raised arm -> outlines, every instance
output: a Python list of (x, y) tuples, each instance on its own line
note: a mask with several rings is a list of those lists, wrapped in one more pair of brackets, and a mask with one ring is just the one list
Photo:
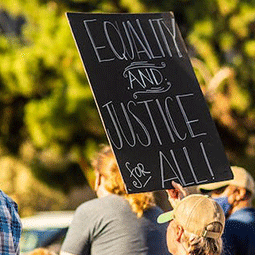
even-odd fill
[(179, 201), (183, 198), (189, 195), (188, 191), (179, 184), (173, 181), (172, 180), (172, 185), (174, 188), (175, 189), (171, 189), (167, 190), (168, 195), (168, 199), (172, 207), (174, 208)]

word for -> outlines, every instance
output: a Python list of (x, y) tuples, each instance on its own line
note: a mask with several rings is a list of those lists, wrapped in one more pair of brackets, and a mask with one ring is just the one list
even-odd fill
[[(107, 131), (110, 140), (113, 146), (118, 150), (122, 149), (125, 143), (134, 148), (138, 143), (144, 147), (149, 147), (152, 143), (152, 137), (155, 137), (159, 145), (163, 145), (162, 138), (163, 136), (165, 141), (175, 143), (176, 139), (182, 141), (186, 140), (189, 134), (191, 138), (195, 138), (199, 136), (204, 136), (208, 133), (198, 131), (198, 126), (196, 128), (194, 132), (194, 126), (199, 124), (199, 119), (190, 119), (184, 106), (183, 102), (193, 99), (194, 93), (187, 93), (189, 94), (176, 95), (173, 100), (172, 97), (166, 97), (163, 102), (163, 106), (159, 99), (153, 99), (135, 102), (133, 101), (128, 101), (126, 105), (123, 103), (116, 105), (111, 101), (102, 106), (106, 111), (104, 115), (106, 118), (108, 116), (109, 121)], [(184, 126), (186, 131), (178, 131), (178, 128)], [(178, 109), (178, 113), (176, 110), (172, 113), (172, 109)], [(169, 135), (170, 141), (165, 138)], [(163, 130), (162, 125), (166, 128)], [(192, 105), (191, 101), (188, 105)], [(157, 124), (155, 120), (155, 119), (157, 119)], [(160, 130), (158, 126), (158, 125), (160, 125)], [(109, 127), (109, 126), (111, 126), (111, 131)]]
[(138, 163), (136, 167), (132, 168), (130, 168), (130, 162), (126, 162), (125, 167), (129, 170), (130, 174), (130, 177), (132, 177), (136, 179), (132, 182), (134, 186), (135, 187), (139, 189), (140, 189), (146, 186), (149, 181), (152, 177), (153, 176), (149, 176), (145, 182), (146, 183), (142, 184), (142, 180), (140, 178), (150, 174), (152, 172), (146, 171), (145, 172), (144, 165), (142, 163)]
[(83, 21), (86, 31), (92, 45), (94, 51), (99, 62), (107, 62), (117, 60), (134, 60), (135, 58), (142, 59), (156, 59), (163, 58), (167, 56), (172, 57), (173, 55), (171, 47), (172, 44), (179, 58), (183, 57), (177, 42), (177, 37), (175, 19), (171, 18), (170, 27), (166, 25), (165, 21), (161, 18), (157, 19), (148, 19), (142, 23), (140, 19), (136, 19), (135, 21), (125, 21), (121, 22), (117, 21), (113, 22), (107, 21), (100, 21), (96, 19), (86, 20)]

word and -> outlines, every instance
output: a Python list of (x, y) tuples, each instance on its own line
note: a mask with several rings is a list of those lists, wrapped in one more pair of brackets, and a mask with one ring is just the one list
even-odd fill
[(131, 63), (128, 67), (126, 67), (123, 73), (123, 76), (129, 80), (129, 85), (128, 89), (135, 90), (134, 94), (133, 95), (134, 99), (137, 99), (137, 95), (140, 94), (156, 94), (163, 93), (167, 91), (171, 88), (171, 84), (163, 75), (159, 69), (162, 69), (166, 67), (166, 65), (163, 61), (160, 65), (151, 64), (153, 63), (148, 63), (148, 61), (142, 61), (140, 62), (135, 62)]
[(140, 189), (146, 186), (149, 181), (152, 177), (153, 176), (149, 176), (146, 181), (142, 185), (142, 180), (140, 178), (144, 177), (152, 173), (148, 171), (145, 171), (144, 165), (142, 163), (138, 163), (135, 167), (131, 168), (133, 167), (130, 168), (130, 162), (126, 162), (125, 165), (128, 170), (130, 173), (130, 177), (134, 177), (135, 179), (136, 180), (132, 182), (135, 187), (139, 189)]
[[(114, 22), (106, 21), (100, 21), (97, 19), (83, 20), (86, 32), (89, 38), (99, 63), (113, 61), (117, 59), (120, 60), (149, 59), (149, 60), (163, 58), (167, 56), (172, 57), (173, 55), (171, 45), (173, 45), (177, 55), (180, 59), (183, 55), (177, 41), (177, 35), (175, 19), (171, 18), (170, 29), (162, 18), (157, 19), (149, 19), (145, 21), (138, 19), (130, 21), (126, 21), (118, 22), (117, 20)], [(150, 28), (148, 32), (148, 27)]]

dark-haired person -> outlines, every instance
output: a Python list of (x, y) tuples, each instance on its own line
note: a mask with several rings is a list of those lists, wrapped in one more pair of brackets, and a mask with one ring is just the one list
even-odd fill
[(229, 255), (255, 255), (255, 210), (252, 206), (252, 199), (255, 192), (255, 185), (252, 176), (242, 167), (233, 166), (231, 168), (234, 175), (234, 179), (229, 181), (220, 182), (209, 184), (200, 185), (198, 188), (202, 193), (209, 195), (222, 206), (227, 220), (226, 221), (225, 230), (223, 235), (224, 249), (224, 254)]
[(61, 249), (61, 255), (68, 255), (72, 254), (79, 255), (164, 255), (168, 254), (165, 237), (166, 233), (166, 225), (160, 226), (157, 222), (157, 218), (163, 211), (154, 204), (154, 199), (152, 193), (131, 194), (127, 194), (114, 156), (109, 146), (107, 146), (101, 150), (93, 164), (96, 175), (96, 183), (95, 188), (98, 198), (84, 203), (77, 209), (70, 227)]

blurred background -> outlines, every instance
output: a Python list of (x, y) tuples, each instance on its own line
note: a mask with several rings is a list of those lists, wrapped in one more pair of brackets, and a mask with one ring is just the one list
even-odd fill
[(65, 11), (86, 12), (116, 12), (125, 13), (164, 12), (173, 11), (187, 47), (193, 66), (209, 107), (212, 116), (216, 124), (230, 163), (245, 167), (255, 178), (255, 0), (181, 0), (175, 1), (163, 0), (0, 0), (0, 166), (0, 188), (18, 202), (20, 215), (25, 218), (39, 211), (52, 211), (73, 210), (81, 203), (96, 196), (92, 190), (94, 175), (89, 163), (99, 145), (107, 141), (79, 55), (77, 50), (65, 15)]

